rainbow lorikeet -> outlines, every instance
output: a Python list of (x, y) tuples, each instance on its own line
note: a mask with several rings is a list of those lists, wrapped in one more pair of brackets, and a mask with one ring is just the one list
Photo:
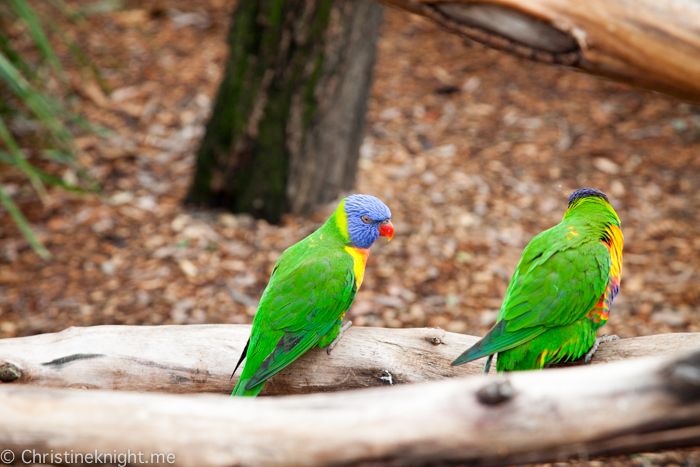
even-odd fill
[(342, 327), (343, 318), (362, 283), (370, 246), (381, 236), (393, 238), (394, 228), (390, 220), (391, 212), (379, 199), (368, 195), (351, 195), (343, 200), (332, 216), (315, 232), (283, 252), (274, 268), (269, 282), (262, 296), (253, 323), (251, 335), (236, 368), (247, 358), (242, 374), (231, 396), (256, 396), (262, 389), (266, 380), (284, 368), (311, 348), (328, 346), (332, 349), (351, 322)]
[(621, 276), (623, 239), (619, 218), (603, 192), (591, 188), (584, 188), (574, 192), (569, 198), (567, 210), (561, 223), (535, 236), (527, 246), (510, 282), (495, 326), (478, 342), (457, 358), (451, 365), (459, 365), (489, 355), (484, 372), (488, 372), (493, 354), (498, 354), (497, 371), (539, 369), (562, 360), (576, 359), (591, 349), (586, 358), (588, 362), (601, 338), (595, 339), (596, 332), (608, 319), (611, 304), (619, 289)]

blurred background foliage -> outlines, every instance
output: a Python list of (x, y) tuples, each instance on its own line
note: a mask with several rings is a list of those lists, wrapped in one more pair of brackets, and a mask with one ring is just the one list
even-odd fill
[[(83, 15), (60, 0), (44, 2), (40, 11), (24, 0), (7, 0), (0, 3), (0, 159), (2, 170), (15, 169), (25, 175), (43, 202), (46, 196), (46, 185), (59, 186), (67, 190), (78, 192), (97, 190), (75, 158), (74, 137), (78, 131), (105, 132), (91, 125), (72, 112), (64, 69), (52, 46), (48, 33), (58, 38), (68, 47), (72, 56), (81, 67), (90, 70), (98, 83), (103, 84), (97, 69), (81, 51), (61, 30), (51, 18), (51, 14), (61, 14), (77, 23), (84, 21)], [(11, 192), (0, 183), (0, 199), (35, 251), (45, 260), (51, 255), (37, 238), (23, 214), (13, 200)], [(42, 168), (48, 163), (62, 166), (62, 178), (52, 175)]]

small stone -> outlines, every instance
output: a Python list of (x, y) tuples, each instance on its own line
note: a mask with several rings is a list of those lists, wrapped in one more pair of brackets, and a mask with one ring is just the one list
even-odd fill
[(490, 310), (488, 311), (483, 311), (479, 317), (479, 324), (483, 326), (492, 326), (496, 321), (498, 317), (499, 310)]
[(225, 227), (230, 228), (236, 228), (238, 225), (238, 219), (232, 214), (228, 213), (224, 213), (220, 215), (218, 220), (220, 224), (221, 224)]
[(113, 260), (110, 260), (103, 262), (100, 266), (103, 272), (108, 275), (112, 275), (114, 274), (116, 270), (116, 266)]
[(454, 156), (457, 152), (457, 146), (453, 144), (449, 144), (440, 146), (436, 149), (435, 150), (435, 154), (440, 157), (446, 158)]
[(148, 195), (140, 197), (136, 201), (136, 205), (138, 208), (152, 212), (156, 212), (158, 207), (156, 200), (153, 196)]
[(184, 259), (180, 261), (179, 260), (178, 264), (181, 270), (189, 277), (196, 277), (199, 272), (197, 267), (190, 261), (186, 259)]
[(401, 110), (395, 107), (391, 107), (391, 108), (384, 109), (380, 114), (380, 119), (390, 121), (388, 120), (393, 120), (401, 116)]
[(356, 300), (351, 307), (348, 313), (352, 316), (360, 316), (371, 312), (375, 310), (375, 304), (370, 300)]
[(384, 295), (378, 295), (374, 297), (374, 303), (377, 305), (386, 307), (397, 308), (401, 308), (405, 307), (405, 303), (401, 298)]
[(593, 166), (597, 169), (605, 173), (609, 174), (614, 175), (619, 173), (619, 167), (616, 163), (611, 160), (606, 158), (598, 157), (593, 160)]
[(119, 205), (128, 203), (133, 200), (133, 193), (127, 191), (123, 191), (112, 196), (109, 200), (111, 204), (115, 205)]
[(14, 333), (16, 331), (17, 327), (14, 323), (9, 321), (4, 321), (6, 322), (0, 322), (0, 331), (10, 334)]
[(418, 304), (414, 304), (410, 306), (409, 313), (410, 317), (415, 320), (424, 320), (426, 316), (426, 315), (422, 307)]
[(683, 313), (670, 310), (665, 310), (652, 313), (649, 318), (650, 321), (668, 325), (674, 327), (682, 327), (688, 323), (688, 316)]

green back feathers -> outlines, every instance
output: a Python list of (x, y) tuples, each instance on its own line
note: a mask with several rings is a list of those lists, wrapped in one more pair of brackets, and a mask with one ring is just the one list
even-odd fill
[(378, 237), (393, 235), (389, 208), (376, 198), (368, 195), (351, 195), (343, 200), (329, 219), (316, 231), (283, 252), (274, 268), (269, 282), (261, 298), (245, 353), (245, 366), (232, 395), (256, 396), (260, 391), (266, 380), (284, 368), (308, 350), (317, 346), (327, 346), (337, 337), (345, 313), (350, 306), (361, 283), (369, 248)]
[(269, 282), (262, 296), (253, 323), (253, 330), (249, 341), (244, 369), (232, 395), (256, 396), (260, 391), (265, 381), (317, 344), (342, 322), (342, 316), (352, 302), (356, 291), (352, 257), (343, 249), (349, 241), (347, 230), (347, 221), (343, 201), (335, 212), (319, 229), (283, 252), (275, 266)]
[(278, 261), (268, 285), (262, 297), (255, 317), (245, 367), (232, 395), (255, 395), (262, 387), (264, 382), (315, 345), (336, 326), (342, 321), (342, 317), (354, 298), (356, 291), (352, 259), (342, 248), (337, 230), (322, 228), (302, 241), (285, 251)]

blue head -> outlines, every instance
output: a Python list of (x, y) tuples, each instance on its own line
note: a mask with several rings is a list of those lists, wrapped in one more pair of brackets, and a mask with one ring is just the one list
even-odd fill
[(575, 201), (582, 198), (591, 197), (598, 197), (603, 199), (609, 203), (607, 196), (601, 191), (593, 188), (583, 188), (573, 192), (570, 196), (568, 202), (569, 207)]
[(348, 236), (350, 240), (351, 246), (363, 249), (369, 248), (380, 236), (387, 236), (390, 241), (394, 233), (394, 228), (390, 221), (391, 213), (388, 207), (377, 198), (369, 195), (356, 194), (347, 197), (344, 201), (344, 210), (346, 215)]

